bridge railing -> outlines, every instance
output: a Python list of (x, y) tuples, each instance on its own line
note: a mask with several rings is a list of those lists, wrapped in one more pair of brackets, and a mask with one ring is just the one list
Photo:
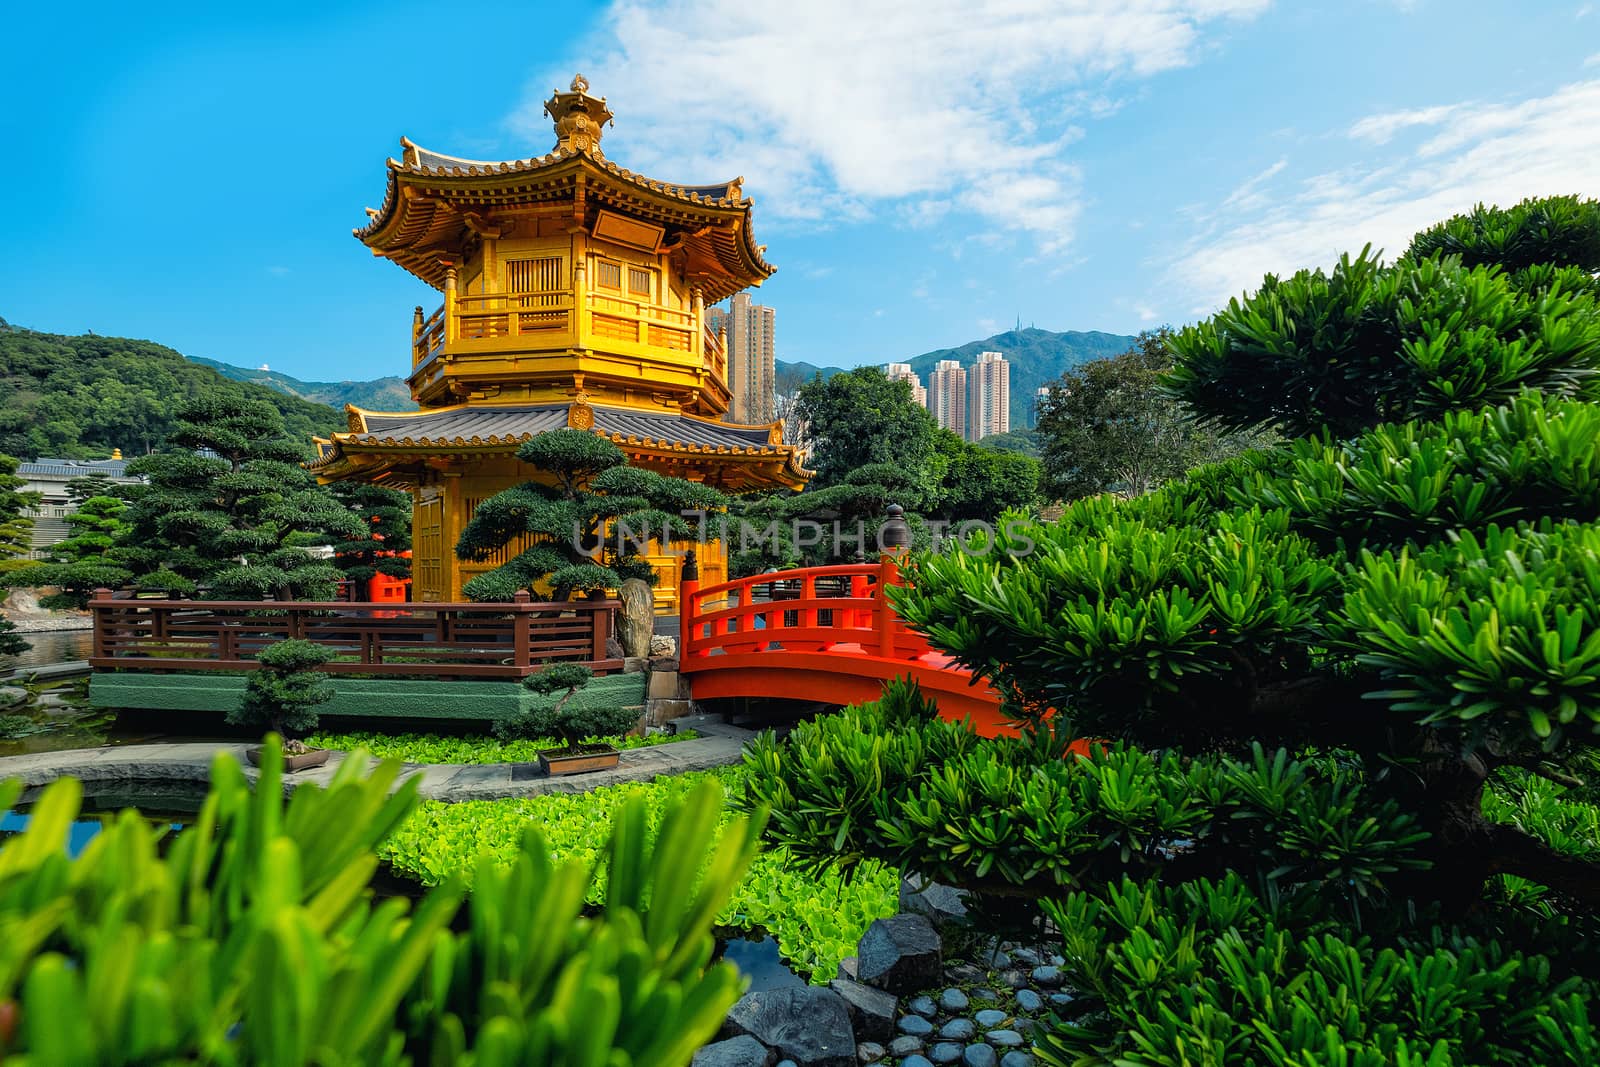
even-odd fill
[(906, 627), (885, 596), (885, 589), (902, 581), (897, 561), (887, 554), (879, 563), (833, 565), (759, 574), (699, 589), (696, 579), (685, 578), (680, 589), (680, 670), (689, 672), (714, 666), (707, 661), (714, 656), (780, 652), (830, 652), (908, 661), (916, 660), (934, 651), (923, 637)]

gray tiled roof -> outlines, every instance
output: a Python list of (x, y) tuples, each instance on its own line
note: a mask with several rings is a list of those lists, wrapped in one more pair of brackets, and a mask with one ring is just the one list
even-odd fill
[[(567, 404), (464, 408), (411, 415), (366, 415), (366, 433), (352, 433), (355, 439), (433, 440), (516, 439), (567, 426)], [(593, 408), (595, 429), (608, 434), (710, 447), (757, 448), (769, 445), (768, 428), (719, 424), (685, 416), (597, 406)]]
[(76, 460), (42, 457), (36, 460), (20, 462), (16, 473), (22, 477), (63, 478), (67, 479), (97, 474), (101, 474), (111, 478), (126, 478), (127, 459), (103, 460)]

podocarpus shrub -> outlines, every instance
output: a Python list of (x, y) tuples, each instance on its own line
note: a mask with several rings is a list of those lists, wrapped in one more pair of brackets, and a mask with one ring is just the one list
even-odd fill
[(300, 736), (315, 730), (320, 720), (316, 708), (336, 695), (325, 673), (315, 670), (333, 659), (332, 650), (303, 639), (287, 639), (268, 646), (257, 655), (258, 668), (248, 675), (241, 705), (227, 713), (226, 720), (229, 724), (250, 727), (287, 736)]
[[(722, 822), (720, 788), (708, 781), (663, 811), (653, 833), (642, 798), (619, 805), (599, 864), (554, 860), (539, 827), (529, 823), (514, 855), (481, 863), (466, 903), (460, 881), (448, 880), (411, 908), (404, 899), (373, 900), (374, 848), (415, 806), (415, 782), (397, 783), (399, 764), (390, 760), (366, 777), (366, 759), (346, 760), (326, 789), (304, 785), (283, 799), (279, 745), (269, 738), (254, 792), (231, 757), (216, 758), (210, 792), (195, 821), (163, 849), (164, 828), (125, 811), (72, 860), (63, 846), (79, 805), (80, 786), (67, 778), (46, 789), (24, 830), (0, 846), (0, 1001), (0, 1055), (7, 1063), (55, 1067), (145, 1063), (542, 1065), (683, 1067), (717, 1028), (742, 987), (731, 963), (710, 964), (713, 921), (754, 852), (757, 821)], [(594, 881), (605, 883), (605, 908), (590, 912), (583, 904)], [(9, 809), (21, 790), (15, 781), (0, 787), (0, 809)]]
[[(1451, 240), (1483, 250), (1514, 229), (1520, 259), (1508, 271), (1423, 250), (1390, 268), (1368, 255), (1279, 281), (1176, 337), (1175, 391), (1194, 411), (1232, 429), (1270, 425), (1307, 438), (1197, 472), (1142, 499), (1077, 501), (1058, 523), (1012, 527), (973, 553), (915, 557), (896, 607), (937, 646), (996, 684), (1023, 733), (1020, 741), (945, 741), (939, 729), (856, 713), (756, 751), (751, 793), (774, 804), (773, 832), (797, 851), (885, 857), (973, 885), (997, 877), (1020, 891), (1065, 899), (1067, 974), (1103, 1013), (1086, 1026), (1062, 1026), (1040, 1053), (1056, 1064), (1591, 1063), (1600, 856), (1591, 821), (1558, 817), (1561, 795), (1526, 785), (1531, 776), (1575, 785), (1600, 745), (1600, 420), (1595, 405), (1600, 338), (1592, 262), (1561, 258), (1600, 239), (1600, 214), (1531, 205), (1451, 221)], [(1057, 756), (1073, 736), (1107, 739), (1108, 750), (1088, 765), (1063, 770)], [(1084, 923), (1110, 924), (1104, 943), (1074, 942)]]

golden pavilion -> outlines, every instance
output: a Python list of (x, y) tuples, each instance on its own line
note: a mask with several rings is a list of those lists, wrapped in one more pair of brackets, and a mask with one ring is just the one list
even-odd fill
[[(801, 487), (809, 475), (777, 424), (751, 426), (722, 421), (731, 401), (723, 340), (706, 329), (705, 308), (773, 274), (751, 232), (752, 201), (741, 194), (741, 179), (710, 186), (678, 186), (628, 171), (605, 158), (599, 142), (613, 115), (580, 75), (545, 104), (558, 140), (545, 157), (486, 163), (438, 154), (402, 139), (403, 157), (389, 160), (386, 198), (355, 237), (444, 294), (442, 305), (429, 316), (419, 306), (413, 315), (410, 387), (418, 412), (377, 412), (347, 407), (348, 430), (321, 441), (312, 469), (321, 481), (360, 480), (411, 491), (414, 499), (413, 600), (459, 601), (463, 583), (526, 548), (516, 542), (485, 563), (461, 562), (453, 550), (463, 527), (482, 500), (539, 474), (514, 456), (521, 442), (559, 426), (588, 429), (617, 443), (635, 465), (734, 492)], [(653, 545), (658, 609), (676, 603), (678, 556)], [(700, 550), (702, 579), (709, 584), (725, 576), (724, 551)]]

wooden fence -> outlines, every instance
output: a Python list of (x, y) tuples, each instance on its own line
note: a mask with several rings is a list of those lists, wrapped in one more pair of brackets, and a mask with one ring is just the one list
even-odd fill
[(95, 670), (192, 671), (251, 670), (259, 650), (279, 640), (302, 637), (332, 650), (336, 658), (321, 669), (334, 674), (397, 675), (488, 680), (520, 680), (556, 660), (583, 661), (600, 674), (622, 669), (624, 661), (607, 655), (619, 601), (532, 602), (524, 592), (512, 603), (396, 603), (217, 601), (117, 598), (102, 588), (88, 604), (95, 620), (90, 664)]

